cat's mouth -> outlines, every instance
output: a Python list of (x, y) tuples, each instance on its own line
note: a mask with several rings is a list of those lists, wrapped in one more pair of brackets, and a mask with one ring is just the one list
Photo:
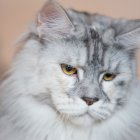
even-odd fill
[(112, 114), (114, 110), (114, 105), (108, 102), (106, 102), (102, 100), (99, 101), (90, 106), (85, 103), (81, 98), (77, 97), (72, 98), (67, 96), (62, 96), (58, 95), (56, 96), (52, 96), (52, 100), (57, 111), (58, 112), (63, 116), (65, 116), (70, 119), (72, 118), (72, 119), (76, 118), (77, 119), (86, 118), (86, 120), (89, 119), (93, 121), (100, 121), (108, 119)]
[(95, 115), (96, 114), (92, 115), (90, 114), (92, 113), (87, 112), (83, 114), (79, 115), (69, 116), (68, 114), (64, 114), (59, 112), (60, 113), (59, 115), (62, 121), (66, 122), (70, 122), (75, 125), (86, 126), (93, 126), (93, 125), (101, 123), (101, 122), (106, 120), (110, 117), (106, 118), (105, 118), (103, 114), (101, 115), (100, 113)]
[[(68, 117), (74, 119), (74, 118), (78, 119), (79, 117), (79, 119), (84, 118), (84, 120), (88, 120), (87, 119), (94, 121), (92, 122), (99, 122), (105, 120), (106, 120), (112, 115), (112, 111), (107, 110), (109, 111), (105, 110), (104, 111), (96, 110), (98, 111), (94, 110), (87, 110), (87, 112), (79, 115), (75, 115), (75, 114), (70, 116), (67, 114), (64, 114), (67, 116), (68, 115)], [(64, 115), (63, 112), (62, 114)]]
[[(105, 102), (102, 100), (99, 101), (90, 106), (85, 103), (81, 98), (77, 97), (72, 98), (65, 95), (52, 95), (54, 96), (49, 96), (49, 103), (48, 100), (48, 95), (45, 100), (43, 96), (43, 98), (44, 100), (41, 99), (41, 102), (46, 104), (50, 106), (63, 120), (80, 120), (84, 121), (97, 122), (108, 119), (112, 114), (112, 113), (114, 110), (114, 106), (110, 103)], [(40, 97), (39, 99), (36, 97), (38, 100), (39, 101), (40, 101)]]

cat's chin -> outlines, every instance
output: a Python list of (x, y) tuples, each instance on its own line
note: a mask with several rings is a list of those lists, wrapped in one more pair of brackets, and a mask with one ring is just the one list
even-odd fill
[(84, 127), (88, 126), (91, 126), (96, 123), (97, 123), (97, 119), (96, 121), (92, 116), (87, 113), (86, 114), (82, 114), (84, 115), (70, 117), (70, 119), (69, 119), (72, 124), (80, 126), (86, 126)]

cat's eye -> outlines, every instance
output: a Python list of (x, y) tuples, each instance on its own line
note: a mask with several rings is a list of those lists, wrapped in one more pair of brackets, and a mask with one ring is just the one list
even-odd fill
[(116, 76), (116, 74), (112, 73), (105, 73), (103, 76), (103, 80), (108, 81), (109, 81), (113, 80)]
[(72, 75), (77, 74), (77, 69), (74, 67), (70, 65), (65, 64), (61, 64), (61, 67), (64, 73), (68, 75)]

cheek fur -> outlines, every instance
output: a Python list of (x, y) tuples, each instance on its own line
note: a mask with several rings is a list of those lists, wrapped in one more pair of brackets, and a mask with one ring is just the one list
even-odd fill
[(57, 75), (56, 78), (57, 81), (64, 92), (68, 92), (70, 89), (74, 88), (75, 80), (76, 82), (76, 77), (70, 77), (72, 76), (68, 77), (70, 76), (66, 76), (63, 74), (59, 74), (61, 75)]
[[(69, 75), (64, 74), (60, 66), (61, 65), (53, 65), (52, 67), (51, 65), (51, 70), (52, 74), (50, 75), (52, 79), (53, 76), (56, 85), (54, 85), (54, 89), (55, 87), (59, 88), (59, 91), (60, 89), (62, 93), (68, 92), (69, 90), (73, 88), (77, 78), (72, 76), (67, 76)], [(57, 89), (56, 90), (57, 92)]]
[(52, 98), (53, 102), (58, 112), (59, 111), (61, 114), (66, 115), (75, 116), (84, 115), (82, 114), (86, 113), (87, 109), (88, 106), (87, 106), (85, 102), (84, 102), (80, 99), (77, 97), (71, 98), (66, 95), (62, 94), (58, 95), (56, 94), (54, 95), (53, 93)]
[(111, 81), (105, 82), (107, 81), (103, 81), (102, 84), (103, 90), (107, 95), (110, 99), (113, 95), (114, 96), (116, 89), (116, 88), (113, 82)]
[(131, 75), (125, 74), (121, 74), (117, 76), (114, 80), (110, 81), (104, 81), (102, 82), (102, 86), (104, 91), (108, 96), (110, 99), (114, 100), (118, 98), (122, 98), (123, 97), (125, 92), (123, 92), (126, 87), (129, 86), (130, 80), (131, 82), (130, 78), (131, 80)]

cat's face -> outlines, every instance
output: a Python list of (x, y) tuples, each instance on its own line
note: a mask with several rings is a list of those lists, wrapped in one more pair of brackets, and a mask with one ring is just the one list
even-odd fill
[[(131, 41), (127, 44), (128, 48), (126, 50), (124, 43), (128, 37), (132, 33), (127, 33), (123, 35), (116, 37), (110, 44), (104, 43), (105, 39), (100, 35), (98, 35), (98, 31), (96, 31), (90, 27), (83, 26), (79, 25), (82, 30), (81, 33), (76, 30), (71, 29), (73, 25), (68, 18), (63, 10), (58, 5), (54, 5), (54, 7), (51, 2), (41, 12), (45, 11), (41, 20), (41, 16), (38, 22), (38, 32), (40, 37), (47, 41), (39, 48), (37, 52), (38, 76), (34, 81), (39, 88), (33, 96), (38, 99), (38, 103), (44, 103), (50, 106), (61, 118), (65, 120), (73, 123), (77, 125), (88, 125), (102, 121), (110, 118), (123, 106), (129, 95), (126, 91), (135, 73), (132, 55), (131, 51), (134, 49), (130, 47), (133, 42)], [(30, 45), (30, 51), (33, 59), (37, 56), (33, 53), (34, 47)], [(29, 85), (31, 84), (33, 90), (34, 86), (30, 81)], [(60, 24), (54, 24), (54, 22), (62, 23)], [(31, 72), (33, 77), (35, 72)], [(45, 15), (48, 18), (44, 18)], [(133, 32), (133, 38), (135, 33)], [(112, 36), (108, 38), (109, 40)], [(78, 28), (78, 25), (75, 27)]]
[[(96, 122), (107, 119), (113, 115), (119, 106), (123, 106), (124, 101), (130, 94), (126, 95), (126, 89), (130, 82), (132, 78), (133, 72), (132, 67), (131, 56), (129, 56), (125, 50), (118, 50), (111, 46), (105, 49), (104, 51), (102, 50), (105, 46), (98, 51), (92, 50), (88, 48), (84, 42), (76, 40), (72, 40), (72, 41), (52, 43), (45, 48), (42, 55), (40, 59), (41, 71), (41, 77), (40, 84), (45, 82), (46, 91), (50, 91), (47, 93), (42, 93), (45, 94), (49, 94), (50, 106), (52, 106), (58, 113), (60, 115), (66, 119), (78, 124), (83, 124), (83, 120), (87, 125), (87, 123), (92, 124), (91, 122)], [(89, 47), (94, 48), (94, 43)], [(39, 95), (44, 96), (46, 95)]]

